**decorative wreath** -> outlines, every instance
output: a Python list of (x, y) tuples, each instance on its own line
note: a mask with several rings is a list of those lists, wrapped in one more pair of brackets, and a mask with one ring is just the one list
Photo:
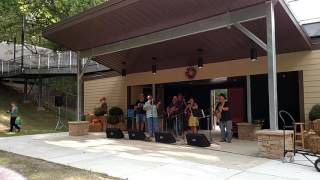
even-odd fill
[(196, 68), (195, 68), (191, 66), (189, 67), (187, 67), (185, 74), (186, 78), (189, 79), (194, 79), (195, 75), (196, 77), (197, 72)]

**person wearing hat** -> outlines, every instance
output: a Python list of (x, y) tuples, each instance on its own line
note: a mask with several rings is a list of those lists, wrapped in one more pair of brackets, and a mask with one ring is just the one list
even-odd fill
[(219, 102), (217, 105), (216, 111), (215, 113), (220, 117), (220, 121), (219, 125), (221, 132), (221, 137), (222, 137), (220, 142), (226, 142), (231, 143), (232, 139), (232, 121), (229, 106), (227, 100), (226, 102), (226, 97), (222, 92), (219, 96)]

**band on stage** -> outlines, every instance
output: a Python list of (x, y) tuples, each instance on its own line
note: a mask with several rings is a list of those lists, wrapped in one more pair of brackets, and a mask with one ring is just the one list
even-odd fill
[[(150, 94), (146, 97), (141, 93), (137, 101), (133, 107), (129, 108), (128, 113), (128, 119), (130, 118), (132, 123), (128, 129), (132, 129), (142, 131), (146, 131), (152, 138), (155, 132), (160, 131), (164, 131), (169, 132), (176, 136), (183, 136), (187, 132), (194, 133), (198, 133), (200, 120), (207, 120), (207, 128), (212, 130), (213, 126), (210, 115), (211, 113), (218, 122), (221, 132), (221, 141), (227, 142), (231, 142), (232, 134), (232, 123), (229, 110), (228, 102), (226, 102), (226, 97), (223, 93), (219, 95), (219, 101), (215, 108), (210, 109), (207, 111), (209, 115), (205, 115), (204, 111), (200, 109), (197, 101), (193, 97), (189, 97), (187, 102), (182, 94), (181, 94), (172, 97), (171, 103), (166, 107), (164, 113), (159, 113), (161, 102), (156, 100)], [(162, 120), (160, 124), (160, 119)]]

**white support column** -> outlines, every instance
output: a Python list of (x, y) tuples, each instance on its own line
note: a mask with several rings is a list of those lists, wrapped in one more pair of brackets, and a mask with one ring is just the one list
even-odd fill
[(152, 84), (152, 95), (155, 100), (156, 96), (155, 98), (156, 94), (155, 84)]
[(69, 51), (69, 66), (71, 70), (72, 67), (72, 51)]
[(58, 71), (60, 68), (60, 64), (61, 58), (60, 60), (61, 56), (60, 52), (58, 52)]
[(78, 52), (77, 59), (77, 121), (81, 121), (81, 118), (83, 114), (83, 95), (84, 97), (83, 90), (83, 83), (82, 66), (82, 58), (81, 60), (80, 55)]
[(277, 63), (276, 59), (275, 28), (274, 8), (272, 0), (268, 4), (269, 6), (267, 12), (266, 20), (267, 26), (267, 44), (268, 74), (269, 106), (269, 113), (270, 129), (275, 130), (279, 129), (278, 128), (278, 109), (277, 88)]
[(251, 82), (250, 75), (247, 75), (246, 78), (246, 95), (247, 99), (246, 97), (247, 103), (247, 116), (248, 120), (247, 118), (248, 123), (252, 123), (252, 118), (251, 103)]
[(41, 65), (41, 55), (39, 53), (38, 58), (38, 69), (40, 69)]
[(47, 66), (49, 70), (50, 68), (50, 54), (48, 54), (47, 57)]

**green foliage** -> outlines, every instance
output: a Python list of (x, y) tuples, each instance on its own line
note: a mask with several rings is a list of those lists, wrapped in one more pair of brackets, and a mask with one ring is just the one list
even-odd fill
[(123, 114), (124, 114), (122, 109), (118, 107), (112, 107), (109, 111), (109, 115), (107, 119), (107, 122), (110, 124), (118, 124), (123, 118)]
[(56, 50), (62, 48), (57, 45), (53, 43), (48, 41), (42, 37), (42, 32), (47, 26), (51, 25), (71, 16), (73, 16), (85, 10), (107, 1), (108, 0), (0, 0), (0, 25), (1, 23), (0, 32), (0, 42), (5, 41), (12, 42), (14, 37), (16, 37), (18, 43), (21, 42), (22, 17), (24, 16), (26, 21), (25, 26), (25, 42), (29, 44), (36, 45), (49, 48)]
[(123, 116), (123, 110), (119, 107), (112, 107), (109, 111), (109, 115), (112, 116)]
[(95, 108), (94, 111), (94, 115), (97, 116), (103, 116), (105, 114), (107, 113), (103, 110), (103, 109), (99, 107), (100, 108)]
[(72, 95), (76, 94), (76, 87), (77, 89), (76, 78), (74, 77), (57, 77), (53, 78), (49, 78), (49, 85), (50, 89), (56, 91), (56, 92), (60, 92), (66, 94)]
[(309, 120), (313, 121), (317, 119), (320, 119), (320, 104), (317, 104), (313, 106), (309, 113)]

